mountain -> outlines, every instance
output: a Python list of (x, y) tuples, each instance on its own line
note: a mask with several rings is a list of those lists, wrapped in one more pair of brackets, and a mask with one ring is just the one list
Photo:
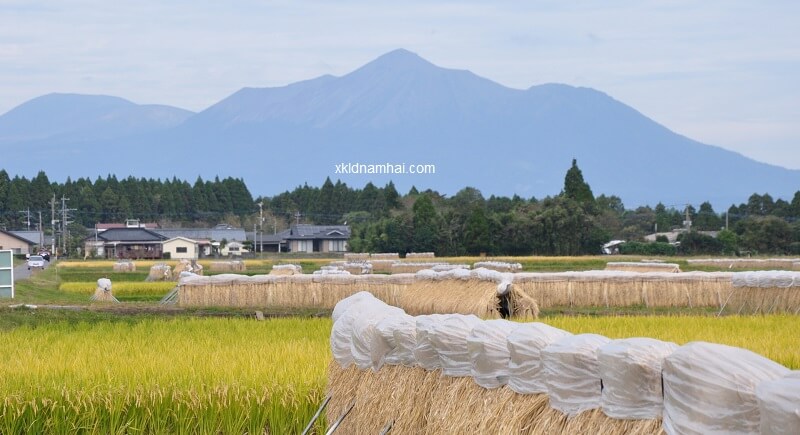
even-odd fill
[[(63, 111), (64, 102), (33, 100), (0, 117), (0, 151), (26, 146), (28, 159), (1, 165), (11, 173), (33, 174), (43, 168), (52, 178), (113, 172), (120, 176), (207, 178), (216, 175), (242, 177), (254, 194), (272, 195), (306, 182), (319, 185), (328, 176), (359, 187), (369, 181), (380, 184), (393, 180), (401, 192), (414, 185), (451, 194), (468, 185), (478, 188), (485, 194), (542, 196), (558, 194), (573, 157), (596, 194), (618, 194), (629, 207), (660, 202), (672, 206), (709, 200), (718, 209), (746, 201), (750, 194), (768, 192), (775, 197), (789, 198), (800, 185), (800, 172), (757, 162), (733, 152), (697, 142), (671, 131), (624, 104), (597, 90), (550, 83), (521, 90), (508, 88), (467, 71), (441, 68), (406, 50), (394, 50), (342, 77), (325, 76), (276, 88), (244, 88), (197, 114), (166, 108), (158, 115), (151, 106), (124, 106), (125, 100), (103, 97), (81, 111)], [(436, 174), (336, 174), (337, 164), (435, 164)], [(106, 154), (109, 146), (125, 150), (124, 159)], [(25, 116), (27, 124), (13, 120), (22, 109), (37, 116)]]

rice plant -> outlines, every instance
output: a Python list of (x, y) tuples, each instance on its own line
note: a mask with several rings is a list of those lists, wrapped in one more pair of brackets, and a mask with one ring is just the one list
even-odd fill
[(261, 322), (241, 319), (183, 319), (161, 320), (148, 319), (134, 324), (103, 322), (92, 324), (43, 323), (34, 328), (20, 327), (0, 334), (0, 398), (0, 433), (298, 433), (309, 419), (322, 399), (325, 382), (325, 369), (329, 356), (327, 336), (331, 323), (326, 319), (286, 319)]

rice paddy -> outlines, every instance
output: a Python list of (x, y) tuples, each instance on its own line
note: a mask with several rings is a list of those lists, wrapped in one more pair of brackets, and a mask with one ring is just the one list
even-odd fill
[[(328, 372), (330, 359), (329, 338), (332, 325), (330, 318), (286, 318), (260, 322), (245, 318), (194, 318), (189, 314), (175, 318), (147, 314), (142, 316), (72, 312), (67, 319), (56, 312), (0, 309), (0, 380), (0, 433), (299, 433), (323, 399), (329, 382), (354, 382), (355, 373)], [(790, 314), (741, 316), (675, 315), (677, 308), (659, 311), (664, 314), (610, 316), (557, 314), (558, 310), (543, 311), (540, 321), (574, 333), (596, 333), (612, 338), (644, 336), (681, 344), (699, 340), (731, 345), (751, 350), (794, 370), (800, 369), (800, 317)], [(136, 261), (137, 272), (113, 272), (114, 261), (64, 262), (20, 285), (18, 293), (24, 302), (38, 302), (25, 293), (42, 294), (72, 303), (79, 300), (88, 305), (98, 278), (109, 276), (113, 283), (113, 292), (125, 305), (149, 306), (175, 286), (175, 282), (144, 282), (149, 267), (157, 262)], [(395, 400), (388, 405), (400, 408), (406, 389), (411, 398), (420, 385), (445, 382), (436, 397), (469, 392), (470, 402), (452, 401), (440, 411), (468, 425), (469, 418), (486, 420), (481, 425), (509, 416), (500, 411), (538, 405), (542, 397), (506, 393), (498, 397), (485, 395), (472, 381), (434, 379), (423, 372), (361, 372), (358, 383), (351, 383), (363, 400)], [(273, 294), (274, 305), (297, 311), (309, 301), (331, 307), (342, 295), (342, 284), (321, 283), (308, 295), (296, 294), (302, 287), (287, 288), (286, 295)], [(565, 259), (511, 258), (506, 260), (522, 263), (524, 270), (550, 270), (547, 265), (561, 261), (574, 266), (594, 265), (598, 257)], [(476, 309), (462, 292), (484, 288), (480, 282), (449, 291), (452, 303), (446, 306), (449, 311), (485, 309), (492, 301), (479, 301)], [(407, 295), (410, 313), (440, 303), (427, 281)], [(538, 294), (523, 281), (519, 290), (551, 308), (560, 305), (539, 286)], [(247, 274), (266, 274), (273, 266), (270, 260), (246, 260)], [(374, 276), (370, 289), (391, 295), (390, 276)], [(403, 381), (405, 386), (381, 399), (376, 388), (386, 381)], [(329, 260), (290, 261), (302, 265), (304, 274), (326, 264)], [(547, 430), (565, 430), (567, 423), (550, 414)], [(653, 291), (649, 286), (631, 297), (634, 304)], [(598, 290), (604, 306), (613, 301), (607, 288)], [(331, 402), (331, 411), (338, 414), (345, 397)], [(427, 418), (415, 411), (410, 401), (409, 418)], [(518, 430), (519, 419), (506, 422), (508, 430)], [(651, 429), (620, 426), (616, 432)], [(580, 308), (580, 298), (561, 304)], [(471, 258), (448, 259), (455, 263), (471, 263)], [(498, 410), (492, 415), (474, 410)], [(483, 311), (482, 317), (494, 317), (489, 311)], [(316, 434), (327, 425), (320, 421)], [(594, 423), (603, 416), (592, 415)]]

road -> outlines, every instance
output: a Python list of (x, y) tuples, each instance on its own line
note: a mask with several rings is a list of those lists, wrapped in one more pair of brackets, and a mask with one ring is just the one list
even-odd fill
[[(24, 279), (28, 279), (31, 275), (32, 272), (39, 272), (35, 270), (28, 270), (27, 263), (24, 263), (14, 268), (14, 282)], [(50, 263), (45, 261), (45, 268), (49, 267)]]

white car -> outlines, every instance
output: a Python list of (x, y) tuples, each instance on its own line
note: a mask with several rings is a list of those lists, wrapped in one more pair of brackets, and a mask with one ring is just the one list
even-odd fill
[(41, 256), (36, 255), (34, 256), (30, 256), (28, 260), (27, 261), (27, 266), (29, 270), (37, 268), (43, 269), (45, 266), (45, 261), (43, 257)]

